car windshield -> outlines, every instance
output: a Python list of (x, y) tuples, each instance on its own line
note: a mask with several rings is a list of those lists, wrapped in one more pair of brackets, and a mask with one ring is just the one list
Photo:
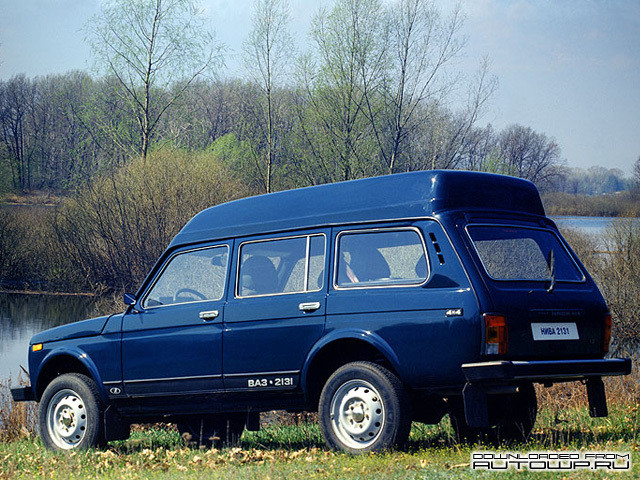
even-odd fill
[(555, 233), (549, 230), (508, 226), (468, 225), (467, 230), (486, 271), (491, 278), (498, 280), (528, 280), (539, 281), (546, 280), (579, 282), (585, 280), (583, 275)]

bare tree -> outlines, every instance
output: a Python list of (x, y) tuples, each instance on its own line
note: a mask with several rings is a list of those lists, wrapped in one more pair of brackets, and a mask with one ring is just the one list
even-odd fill
[(9, 154), (9, 161), (12, 177), (13, 188), (28, 190), (32, 188), (33, 172), (34, 168), (33, 161), (36, 142), (33, 121), (33, 112), (36, 94), (34, 83), (23, 75), (18, 75), (5, 82), (0, 82), (0, 139), (5, 146)]
[[(384, 12), (380, 0), (338, 0), (329, 12), (322, 10), (314, 18), (311, 35), (315, 48), (315, 58), (306, 62), (302, 75), (304, 88), (307, 94), (309, 116), (314, 124), (305, 125), (307, 137), (315, 160), (321, 163), (321, 170), (326, 172), (326, 181), (344, 180), (379, 173), (380, 169), (376, 162), (376, 145), (373, 139), (371, 116), (377, 117), (368, 111), (367, 98), (373, 99), (383, 83), (387, 66), (387, 24), (384, 19)], [(316, 132), (310, 132), (315, 127)]]
[[(221, 48), (215, 46), (213, 36), (205, 28), (203, 19), (195, 0), (109, 0), (103, 4), (101, 13), (93, 18), (86, 27), (87, 36), (92, 47), (98, 63), (108, 76), (114, 76), (121, 95), (126, 101), (139, 126), (140, 140), (138, 151), (144, 163), (154, 131), (164, 113), (180, 98), (193, 82), (221, 59)], [(176, 89), (170, 87), (180, 83)]]
[(508, 166), (508, 173), (527, 179), (535, 183), (541, 188), (550, 183), (559, 174), (558, 167), (562, 162), (561, 149), (555, 140), (535, 131), (529, 127), (518, 125), (511, 125), (501, 132), (499, 139), (499, 144), (502, 161)]
[(634, 164), (632, 175), (632, 193), (634, 197), (640, 197), (640, 155)]
[(429, 109), (423, 108), (427, 102), (440, 102), (451, 90), (454, 82), (443, 77), (445, 67), (459, 54), (465, 44), (460, 34), (462, 17), (458, 6), (448, 19), (442, 19), (440, 13), (431, 0), (399, 0), (390, 6), (390, 41), (392, 53), (392, 74), (389, 85), (385, 93), (388, 112), (387, 117), (387, 131), (391, 134), (388, 142), (381, 144), (381, 151), (390, 174), (395, 171), (398, 158), (402, 153), (404, 145), (412, 130), (423, 118), (417, 118), (422, 113), (427, 113)]
[(264, 183), (267, 194), (272, 190), (271, 186), (275, 147), (274, 118), (277, 109), (274, 89), (277, 85), (293, 55), (293, 43), (287, 28), (289, 20), (289, 10), (287, 0), (255, 0), (252, 20), (253, 27), (248, 39), (244, 45), (245, 66), (260, 86), (265, 105), (264, 121), (266, 125), (265, 132), (266, 145), (265, 158), (266, 170)]

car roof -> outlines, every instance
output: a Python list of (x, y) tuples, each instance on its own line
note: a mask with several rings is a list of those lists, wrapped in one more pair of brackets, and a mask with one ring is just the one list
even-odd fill
[(416, 218), (432, 216), (442, 212), (456, 210), (486, 210), (511, 211), (544, 216), (544, 210), (537, 188), (529, 181), (513, 177), (477, 172), (445, 170), (432, 170), (389, 175), (308, 187), (244, 198), (208, 208), (195, 215), (174, 238), (169, 248), (177, 246), (205, 241), (289, 230), (359, 222), (370, 222), (404, 218)]

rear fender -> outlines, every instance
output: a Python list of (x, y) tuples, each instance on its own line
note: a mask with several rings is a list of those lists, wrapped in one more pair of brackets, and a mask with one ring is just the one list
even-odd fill
[(360, 329), (345, 329), (333, 331), (322, 337), (312, 348), (307, 356), (301, 375), (301, 385), (304, 392), (307, 392), (307, 383), (309, 370), (315, 358), (324, 348), (337, 341), (344, 340), (357, 340), (368, 344), (380, 352), (389, 362), (395, 372), (400, 373), (400, 364), (397, 356), (393, 350), (385, 340), (373, 332)]

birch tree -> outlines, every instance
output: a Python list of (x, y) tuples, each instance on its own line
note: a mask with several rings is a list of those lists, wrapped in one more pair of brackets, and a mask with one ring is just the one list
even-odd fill
[(139, 143), (136, 148), (144, 163), (158, 123), (167, 110), (172, 107), (196, 79), (221, 63), (221, 47), (216, 44), (212, 35), (205, 27), (204, 19), (195, 0), (108, 0), (103, 4), (101, 13), (94, 17), (86, 27), (86, 33), (99, 67), (107, 76), (115, 78), (119, 93), (125, 101), (131, 115), (135, 116), (139, 129)]

